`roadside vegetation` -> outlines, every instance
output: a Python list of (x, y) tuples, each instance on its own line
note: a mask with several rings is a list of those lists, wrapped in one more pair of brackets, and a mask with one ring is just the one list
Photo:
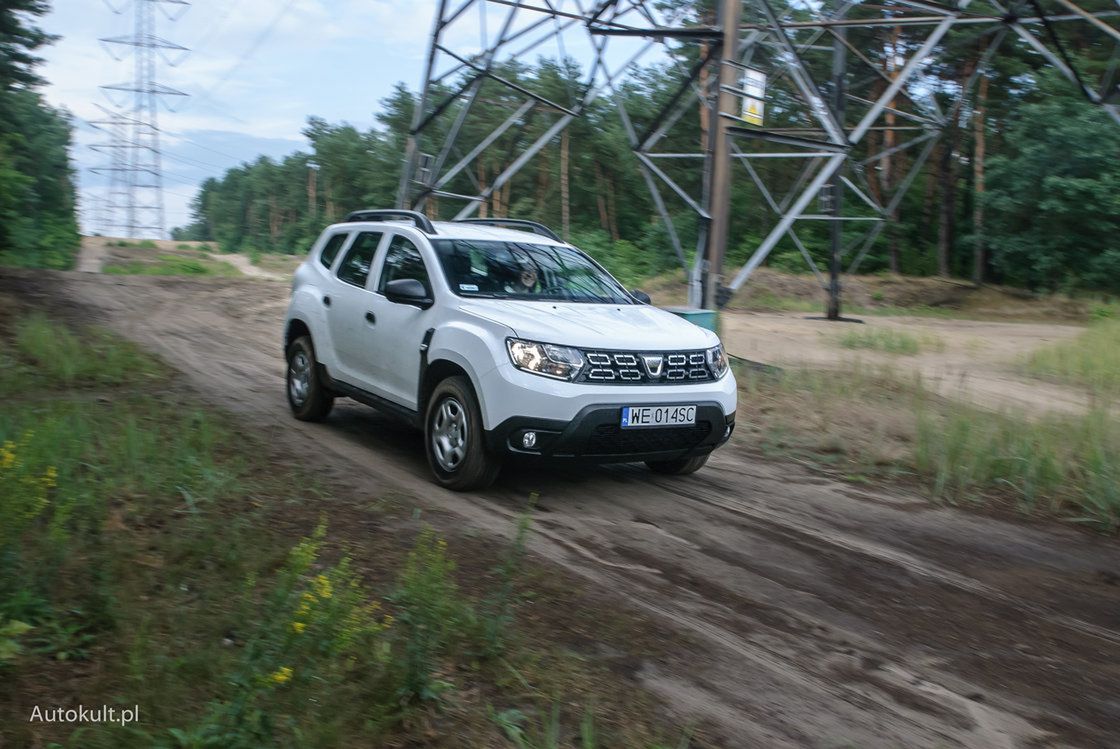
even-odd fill
[(856, 350), (866, 350), (899, 355), (915, 355), (925, 351), (944, 349), (944, 341), (932, 334), (914, 334), (892, 328), (868, 327), (861, 327), (849, 330), (834, 339), (836, 344), (844, 348)]
[(124, 259), (114, 258), (105, 263), (102, 269), (103, 273), (121, 275), (154, 275), (167, 276), (176, 275), (199, 276), (238, 277), (242, 274), (230, 263), (210, 257), (198, 252), (192, 252), (188, 255), (167, 253), (154, 255), (149, 258)]
[(1083, 333), (1076, 338), (1039, 349), (1031, 354), (1025, 362), (1025, 369), (1031, 375), (1056, 382), (1084, 387), (1097, 394), (1113, 398), (1120, 395), (1120, 319), (1103, 316)]
[[(390, 496), (369, 509), (333, 501), (328, 487), (234, 422), (192, 400), (167, 368), (135, 347), (94, 328), (77, 328), (6, 305), (0, 335), (0, 598), (0, 739), (6, 746), (137, 747), (223, 747), (395, 745), (554, 747), (684, 747), (679, 730), (660, 729), (655, 707), (617, 681), (609, 669), (570, 647), (551, 644), (542, 616), (523, 623), (523, 606), (571, 608), (550, 598), (571, 596), (553, 575), (541, 576), (524, 559), (529, 523), (524, 518), (504, 551), (443, 537)], [(140, 722), (126, 726), (29, 723), (32, 705), (69, 704), (76, 694), (83, 704), (140, 705)], [(612, 631), (612, 614), (598, 616), (599, 636)]]
[(854, 362), (841, 371), (794, 369), (767, 373), (744, 370), (739, 380), (752, 406), (749, 422), (757, 444), (766, 453), (792, 458), (838, 472), (848, 479), (862, 482), (887, 478), (913, 483), (931, 499), (957, 504), (1011, 505), (1029, 514), (1049, 514), (1111, 532), (1120, 528), (1120, 418), (1104, 403), (1078, 415), (1029, 415), (1012, 411), (994, 412), (929, 393), (918, 375), (904, 375), (890, 367)]

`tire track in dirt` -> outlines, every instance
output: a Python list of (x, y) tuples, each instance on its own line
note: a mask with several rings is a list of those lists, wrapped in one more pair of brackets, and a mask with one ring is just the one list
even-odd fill
[[(474, 495), (451, 494), (429, 483), (419, 437), (367, 408), (341, 403), (327, 424), (307, 425), (290, 419), (283, 396), (280, 333), (288, 286), (260, 281), (121, 278), (51, 274), (52, 294), (99, 311), (110, 326), (166, 357), (201, 392), (357, 489), (356, 497), (403, 491), (456, 518), (453, 525), (507, 538), (531, 491), (540, 493), (531, 548), (650, 618), (682, 631), (678, 658), (644, 662), (635, 677), (674, 707), (683, 720), (700, 719), (717, 728), (726, 746), (1013, 747), (1120, 746), (1120, 584), (1120, 552), (1115, 541), (1056, 526), (1033, 526), (927, 505), (918, 497), (883, 486), (870, 496), (787, 463), (764, 460), (736, 442), (713, 457), (708, 469), (693, 477), (672, 481), (628, 465), (577, 470), (514, 464), (493, 489)], [(749, 402), (739, 416), (749, 420)]]

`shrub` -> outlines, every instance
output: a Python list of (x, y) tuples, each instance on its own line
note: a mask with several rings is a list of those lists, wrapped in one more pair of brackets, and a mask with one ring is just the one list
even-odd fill
[(421, 532), (398, 580), (396, 589), (388, 600), (394, 605), (399, 623), (399, 637), (403, 639), (404, 658), (402, 679), (399, 689), (402, 700), (429, 700), (437, 697), (448, 685), (434, 679), (438, 657), (445, 653), (452, 640), (457, 637), (463, 624), (468, 621), (468, 609), (460, 599), (452, 575), (455, 565), (447, 558), (445, 541), (437, 538), (430, 528)]

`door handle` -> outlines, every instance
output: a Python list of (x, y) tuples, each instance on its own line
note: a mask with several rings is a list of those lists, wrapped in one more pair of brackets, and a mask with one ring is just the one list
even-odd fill
[(364, 316), (366, 321), (372, 325), (376, 323), (376, 318), (373, 312), (367, 311)]
[(324, 296), (322, 300), (324, 305), (328, 307), (331, 305), (331, 299), (329, 295), (325, 296)]

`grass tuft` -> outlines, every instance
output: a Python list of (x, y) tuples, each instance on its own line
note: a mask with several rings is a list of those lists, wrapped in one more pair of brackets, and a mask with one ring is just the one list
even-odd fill
[(1120, 320), (1102, 317), (1083, 333), (1071, 340), (1061, 342), (1038, 350), (1029, 355), (1024, 365), (1027, 372), (1038, 378), (1085, 387), (1093, 392), (1104, 395), (1120, 395)]
[(144, 259), (108, 262), (103, 268), (103, 272), (108, 274), (123, 275), (193, 276), (214, 277), (236, 277), (242, 274), (229, 262), (198, 257), (187, 257), (163, 253), (152, 260)]
[(944, 342), (939, 338), (931, 334), (917, 335), (891, 328), (862, 327), (845, 332), (835, 340), (838, 345), (847, 349), (868, 350), (899, 355), (916, 355), (925, 350), (940, 350), (944, 348)]
[[(117, 385), (149, 379), (162, 371), (158, 363), (131, 344), (116, 338), (102, 330), (90, 327), (76, 332), (41, 313), (33, 313), (17, 321), (15, 328), (14, 355), (33, 367), (38, 375), (53, 384), (65, 386), (90, 385)], [(17, 387), (20, 381), (14, 379), (10, 381), (0, 379), (4, 386), (0, 390), (0, 394)], [(25, 386), (32, 384), (24, 377), (22, 381)]]

